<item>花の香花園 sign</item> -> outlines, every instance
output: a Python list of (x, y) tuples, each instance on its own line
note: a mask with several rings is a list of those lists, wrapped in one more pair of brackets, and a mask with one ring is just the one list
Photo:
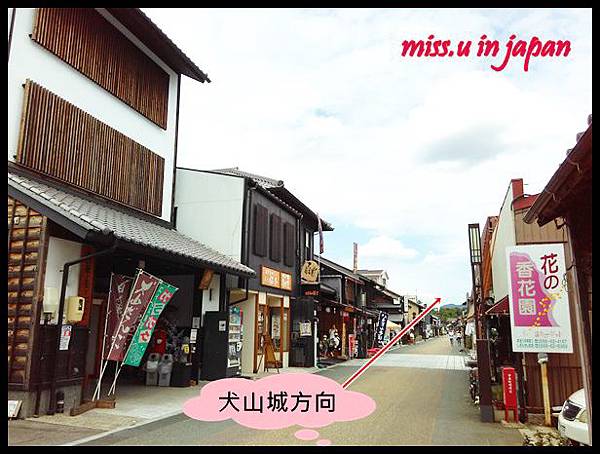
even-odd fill
[(513, 351), (524, 352), (572, 353), (573, 349), (568, 292), (566, 282), (566, 272), (563, 243), (526, 245), (507, 247), (507, 266), (509, 286), (509, 305)]

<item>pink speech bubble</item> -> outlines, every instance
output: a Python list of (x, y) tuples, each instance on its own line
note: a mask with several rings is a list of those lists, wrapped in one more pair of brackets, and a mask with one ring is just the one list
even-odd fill
[(299, 430), (294, 434), (296, 438), (297, 438), (304, 441), (308, 441), (317, 439), (319, 436), (319, 432), (316, 431), (312, 429), (303, 429)]
[[(205, 421), (223, 421), (231, 418), (239, 424), (253, 429), (268, 430), (280, 429), (296, 425), (308, 428), (317, 428), (326, 426), (334, 422), (358, 420), (369, 415), (376, 409), (376, 403), (371, 397), (358, 392), (345, 390), (340, 384), (328, 378), (314, 374), (286, 373), (266, 377), (256, 381), (239, 378), (230, 378), (213, 381), (202, 388), (199, 396), (186, 401), (182, 410), (189, 418)], [(273, 396), (280, 396), (278, 402)]]

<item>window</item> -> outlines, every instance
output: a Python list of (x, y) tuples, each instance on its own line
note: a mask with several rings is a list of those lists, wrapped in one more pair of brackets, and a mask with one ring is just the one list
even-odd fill
[(163, 184), (165, 159), (38, 84), (27, 79), (25, 86), (22, 125), (16, 160), (22, 166), (114, 201), (158, 216), (162, 215), (163, 195)]
[(313, 234), (309, 230), (305, 230), (304, 254), (304, 256), (305, 260), (311, 260), (312, 258), (312, 243), (313, 237), (312, 239)]
[(275, 214), (271, 214), (270, 233), (270, 258), (275, 262), (280, 262), (281, 260), (282, 237), (282, 233), (281, 218)]
[(267, 234), (268, 210), (263, 206), (256, 203), (254, 213), (253, 250), (255, 255), (263, 257), (267, 256)]
[(162, 128), (167, 129), (168, 98), (169, 92), (169, 75), (157, 64), (99, 13), (94, 8), (38, 8), (31, 37), (32, 39), (131, 107)]
[(288, 266), (294, 266), (295, 252), (295, 229), (293, 224), (285, 222), (284, 225), (284, 264)]

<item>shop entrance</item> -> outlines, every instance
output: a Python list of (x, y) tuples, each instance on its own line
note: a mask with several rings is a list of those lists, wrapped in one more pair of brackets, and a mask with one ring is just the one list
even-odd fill
[(267, 295), (267, 304), (258, 304), (257, 311), (257, 324), (255, 333), (255, 361), (254, 374), (264, 369), (265, 363), (264, 352), (265, 347), (263, 334), (268, 334), (272, 341), (275, 355), (275, 359), (285, 366), (285, 355), (289, 350), (289, 331), (290, 317), (289, 308), (284, 307), (284, 297)]
[[(111, 279), (111, 272), (123, 276), (132, 277), (136, 275), (136, 268), (141, 264), (147, 272), (178, 288), (177, 291), (162, 312), (154, 329), (149, 343), (138, 367), (130, 366), (123, 366), (119, 374), (114, 395), (118, 398), (120, 388), (140, 387), (138, 392), (155, 392), (157, 386), (168, 387), (190, 387), (198, 378), (199, 360), (198, 356), (199, 350), (197, 343), (200, 338), (194, 319), (199, 317), (201, 309), (200, 293), (196, 291), (197, 271), (183, 265), (178, 265), (151, 257), (141, 257), (129, 255), (124, 251), (119, 251), (115, 255), (95, 261), (93, 298), (86, 306), (89, 333), (85, 365), (84, 399), (92, 399), (101, 370), (102, 358), (106, 358), (110, 349), (110, 333), (105, 333), (109, 290)], [(164, 379), (161, 385), (158, 380), (154, 385), (148, 383), (145, 366), (150, 353), (156, 353), (160, 358), (164, 354), (170, 354), (173, 362), (167, 385)], [(101, 399), (106, 399), (118, 368), (117, 361), (108, 361), (102, 381)], [(105, 342), (103, 356), (103, 339)]]

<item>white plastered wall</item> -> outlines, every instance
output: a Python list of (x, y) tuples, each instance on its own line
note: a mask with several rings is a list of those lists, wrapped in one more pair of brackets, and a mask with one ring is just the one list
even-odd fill
[(177, 230), (190, 237), (238, 261), (241, 259), (241, 249), (243, 216), (244, 180), (241, 178), (183, 169), (177, 169), (175, 199), (175, 205), (177, 209)]
[[(82, 244), (75, 242), (58, 238), (51, 236), (49, 239), (44, 284), (44, 289), (47, 287), (55, 287), (59, 296), (61, 290), (63, 274), (62, 270), (64, 263), (81, 258), (81, 250)], [(70, 266), (65, 296), (65, 302), (69, 296), (78, 296), (79, 284), (80, 264)], [(85, 305), (92, 304), (92, 301), (86, 301)], [(56, 318), (51, 321), (54, 323), (58, 320)], [(41, 322), (43, 322), (43, 317), (41, 317)], [(66, 304), (65, 306), (65, 315), (66, 313)]]
[(516, 245), (516, 240), (514, 218), (512, 207), (513, 195), (512, 184), (510, 184), (504, 199), (499, 216), (498, 223), (494, 232), (492, 239), (493, 244), (492, 249), (492, 276), (494, 296), (496, 301), (508, 295), (508, 278), (506, 274), (506, 247)]
[(208, 289), (203, 290), (202, 303), (202, 326), (204, 326), (204, 314), (208, 311), (219, 311), (219, 303), (220, 275), (214, 274), (212, 278)]

